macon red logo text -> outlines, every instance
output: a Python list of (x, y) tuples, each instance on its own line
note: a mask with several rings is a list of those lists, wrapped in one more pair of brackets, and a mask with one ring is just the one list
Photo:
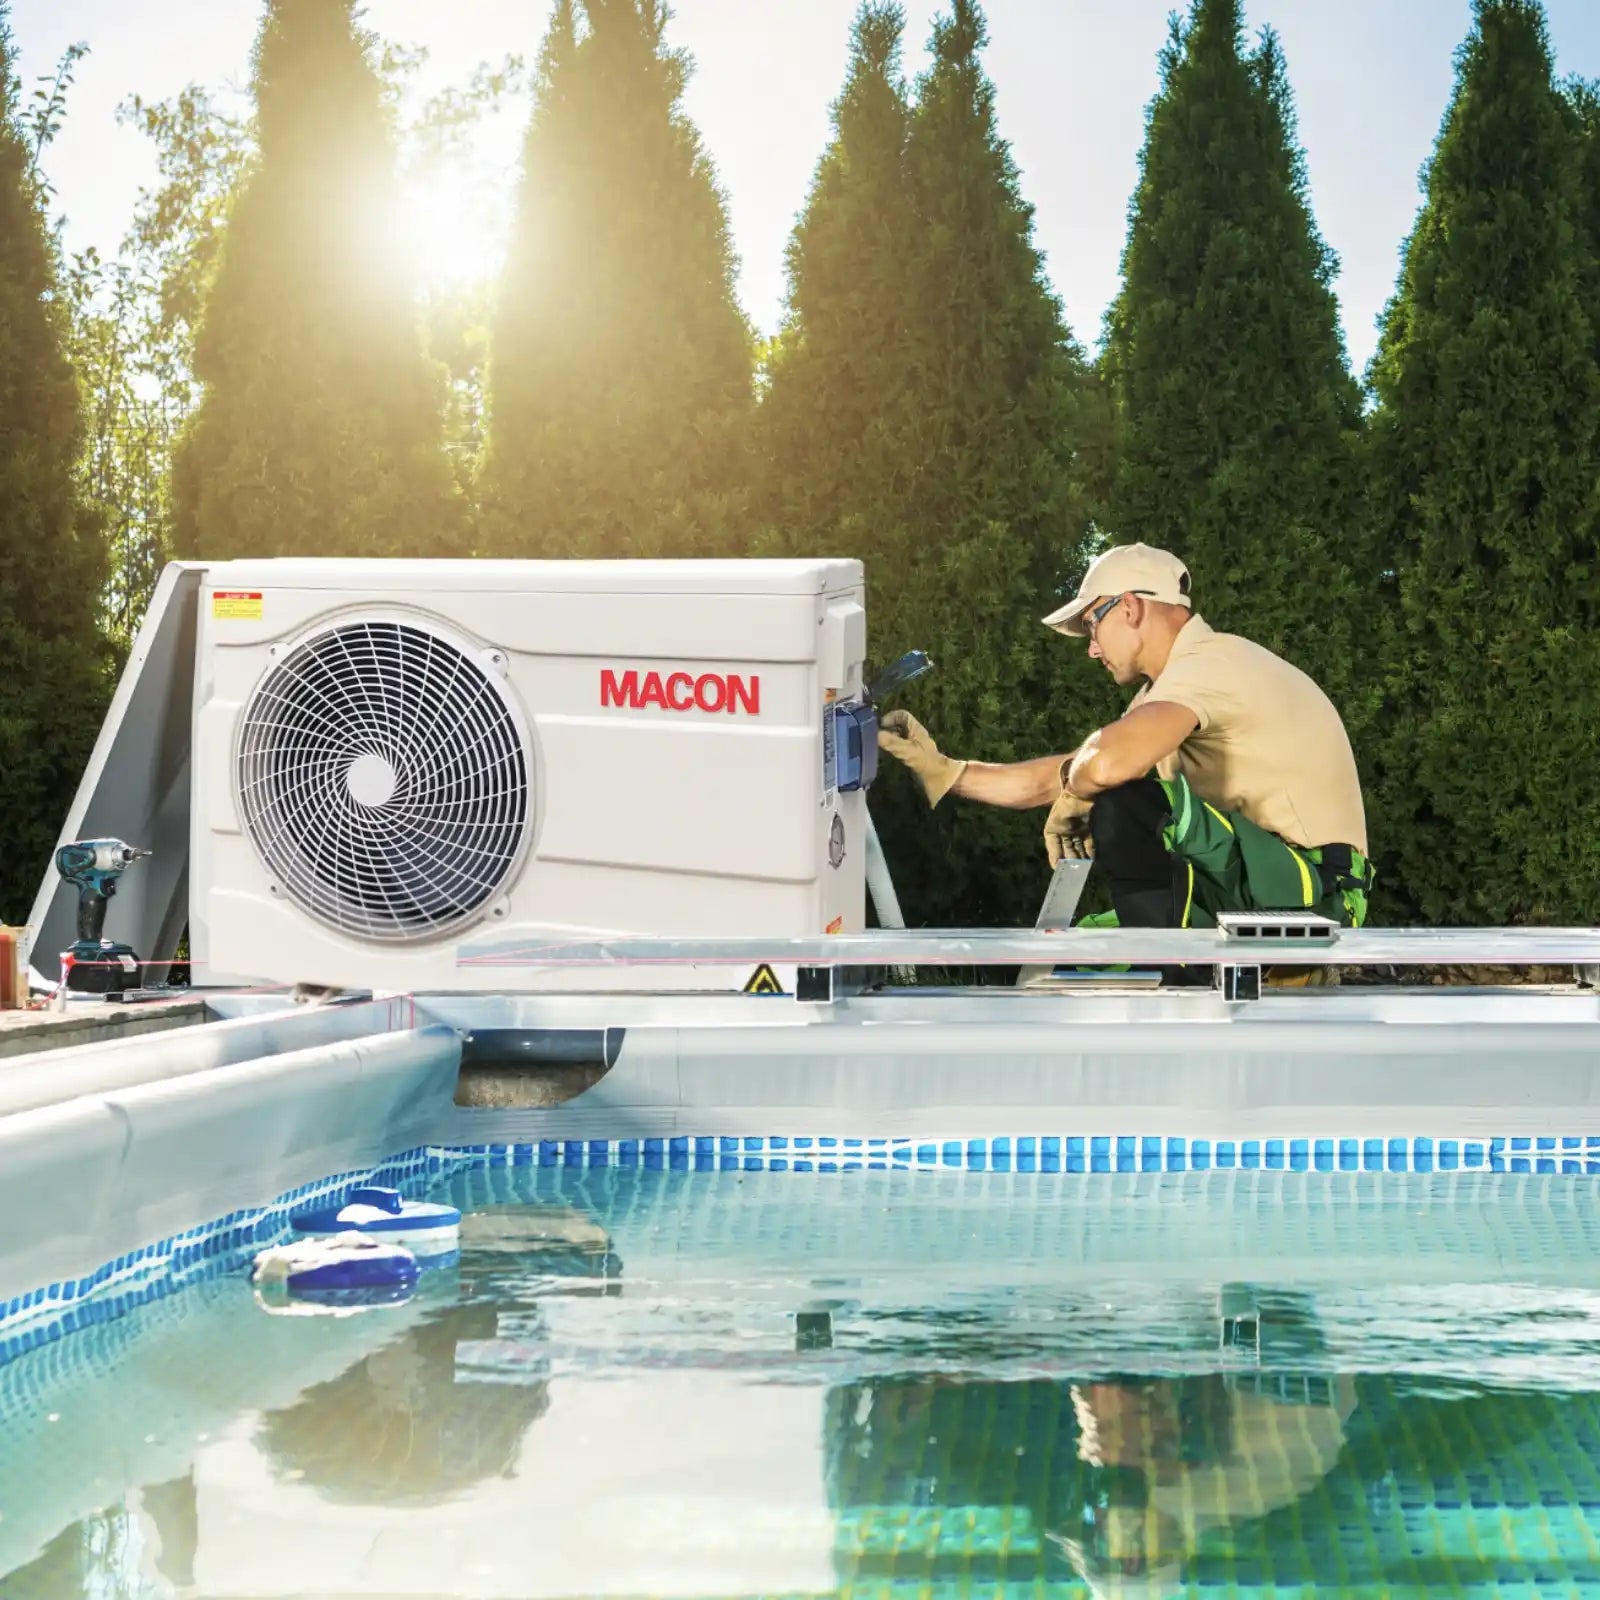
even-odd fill
[(613, 669), (601, 669), (601, 705), (634, 709), (652, 706), (670, 710), (760, 714), (760, 676), (745, 677), (734, 674), (672, 672), (665, 675), (653, 670), (643, 674), (633, 669), (619, 674)]

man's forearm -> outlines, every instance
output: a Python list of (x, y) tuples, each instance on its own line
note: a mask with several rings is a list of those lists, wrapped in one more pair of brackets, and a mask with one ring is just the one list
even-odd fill
[(1089, 736), (1074, 754), (1066, 774), (1065, 787), (1083, 800), (1092, 800), (1113, 784), (1110, 774), (1102, 770), (1106, 765), (1101, 746), (1101, 735), (1099, 730)]
[(1061, 768), (1066, 756), (1055, 755), (1020, 762), (999, 764), (970, 761), (950, 792), (963, 798), (1004, 808), (1027, 809), (1052, 805), (1061, 793)]
[(1065, 787), (1082, 800), (1092, 800), (1105, 791), (1142, 777), (1158, 767), (1159, 763), (1176, 752), (1200, 723), (1197, 713), (1185, 704), (1152, 701), (1126, 712), (1123, 717), (1090, 734), (1074, 754), (1065, 778)]

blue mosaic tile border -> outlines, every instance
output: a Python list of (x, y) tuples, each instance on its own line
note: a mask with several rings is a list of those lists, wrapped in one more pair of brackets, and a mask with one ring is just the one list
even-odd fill
[(243, 1270), (256, 1251), (288, 1235), (290, 1214), (358, 1183), (377, 1183), (403, 1188), (427, 1180), (453, 1163), (450, 1157), (423, 1145), (400, 1153), (375, 1166), (339, 1173), (281, 1194), (268, 1205), (236, 1211), (109, 1260), (87, 1276), (43, 1286), (0, 1303), (0, 1364), (82, 1327), (113, 1320), (199, 1280)]
[(629, 1166), (675, 1170), (737, 1170), (812, 1172), (877, 1169), (1106, 1173), (1272, 1170), (1316, 1172), (1412, 1172), (1457, 1171), (1600, 1174), (1599, 1134), (1462, 1138), (1415, 1136), (1210, 1140), (1141, 1135), (1039, 1135), (949, 1139), (810, 1136), (688, 1136), (632, 1139), (575, 1139), (437, 1147), (432, 1158), (492, 1165)]

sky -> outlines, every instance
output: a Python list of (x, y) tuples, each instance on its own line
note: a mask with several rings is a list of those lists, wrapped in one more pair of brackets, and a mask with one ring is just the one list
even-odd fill
[[(1452, 91), (1454, 53), (1470, 29), (1471, 0), (1246, 0), (1246, 32), (1272, 26), (1285, 48), (1318, 226), (1341, 263), (1336, 285), (1347, 347), (1357, 372), (1364, 370), (1420, 199), (1419, 181)], [(1050, 281), (1080, 342), (1093, 349), (1115, 290), (1147, 106), (1156, 89), (1171, 0), (988, 0), (987, 68), (996, 88), (1000, 134), (1010, 143)], [(684, 107), (698, 125), (728, 197), (743, 306), (761, 331), (774, 331), (783, 312), (783, 251), (829, 133), (830, 106), (842, 85), (855, 0), (674, 0), (669, 38), (695, 61)], [(141, 188), (155, 179), (153, 154), (142, 134), (116, 123), (115, 109), (128, 95), (165, 99), (190, 82), (245, 90), (261, 0), (11, 0), (12, 32), (25, 84), (49, 73), (68, 44), (85, 41), (63, 129), (45, 158), (69, 248), (115, 253)], [(533, 61), (550, 14), (549, 0), (367, 0), (364, 23), (384, 39), (428, 49), (423, 88), (463, 81), (477, 63), (519, 54)], [(1600, 77), (1600, 0), (1545, 0), (1558, 74)], [(420, 210), (419, 250), (432, 246), (440, 273), (492, 256), (494, 235), (473, 234), (442, 192)], [(478, 179), (508, 194), (521, 136), (521, 110), (484, 133)], [(924, 66), (930, 23), (944, 0), (906, 0), (908, 71)]]

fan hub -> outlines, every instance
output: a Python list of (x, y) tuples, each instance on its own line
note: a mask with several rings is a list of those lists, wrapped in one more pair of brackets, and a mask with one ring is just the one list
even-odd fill
[(358, 804), (369, 809), (375, 809), (384, 805), (391, 799), (398, 785), (398, 777), (392, 764), (382, 755), (370, 752), (359, 755), (349, 766), (345, 775), (346, 786), (351, 798)]

